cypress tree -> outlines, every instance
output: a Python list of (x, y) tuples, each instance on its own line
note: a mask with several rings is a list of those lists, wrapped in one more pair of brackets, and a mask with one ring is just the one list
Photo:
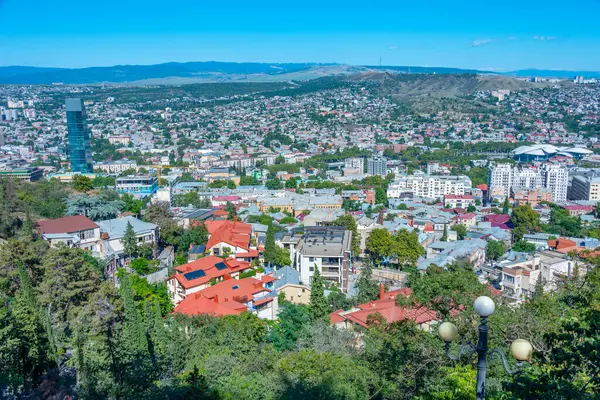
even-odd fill
[(124, 253), (128, 255), (131, 259), (137, 252), (137, 238), (134, 230), (130, 222), (128, 222), (122, 240)]
[(315, 271), (312, 280), (311, 284), (310, 305), (310, 312), (311, 318), (313, 322), (319, 320), (324, 319), (328, 316), (329, 310), (329, 306), (326, 298), (324, 293), (325, 287), (325, 282), (321, 275), (317, 266), (315, 264)]
[(444, 227), (443, 234), (441, 238), (441, 241), (448, 241), (448, 235), (447, 226), (445, 223)]
[(271, 224), (267, 231), (265, 242), (265, 245), (263, 254), (264, 260), (268, 265), (270, 267), (272, 263), (275, 263), (276, 259), (277, 250), (274, 235), (274, 231)]

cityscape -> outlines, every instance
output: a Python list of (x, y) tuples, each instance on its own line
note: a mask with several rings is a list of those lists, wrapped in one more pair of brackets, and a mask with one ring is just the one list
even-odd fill
[[(522, 46), (544, 45), (537, 64), (503, 60), (502, 68), (476, 67), (491, 55), (487, 51), (459, 60), (451, 56), (437, 68), (421, 61), (422, 53), (406, 41), (404, 50), (418, 65), (397, 56), (403, 49), (401, 44), (388, 46), (378, 64), (359, 55), (377, 30), (360, 23), (355, 33), (368, 33), (355, 49), (333, 62), (315, 47), (315, 63), (281, 53), (281, 62), (190, 61), (156, 42), (156, 52), (173, 55), (173, 62), (112, 63), (113, 55), (98, 47), (107, 61), (94, 64), (92, 52), (77, 47), (82, 60), (54, 57), (33, 46), (21, 54), (11, 43), (0, 66), (0, 399), (598, 399), (600, 395), (600, 73), (589, 67), (600, 61), (592, 54), (562, 65), (549, 62), (570, 54), (559, 42), (569, 36), (508, 36), (502, 27), (463, 46), (475, 53), (481, 47), (499, 47), (499, 59), (510, 56), (501, 46), (519, 42)], [(276, 23), (255, 59), (279, 47), (278, 34), (293, 34)], [(578, 17), (567, 16), (565, 24), (592, 42), (600, 38), (598, 30), (576, 31)], [(14, 29), (18, 43), (27, 39), (13, 24), (0, 28), (0, 37)], [(412, 28), (427, 52), (429, 32)], [(230, 34), (267, 34), (245, 26)], [(0, 2), (0, 11), (21, 9), (10, 1)], [(230, 51), (226, 39), (215, 39), (215, 46)], [(300, 56), (307, 51), (294, 35)], [(323, 13), (333, 16), (335, 11), (323, 5)], [(290, 16), (290, 31), (300, 23)], [(37, 51), (40, 62), (28, 62)], [(188, 4), (190, 16), (200, 11)]]

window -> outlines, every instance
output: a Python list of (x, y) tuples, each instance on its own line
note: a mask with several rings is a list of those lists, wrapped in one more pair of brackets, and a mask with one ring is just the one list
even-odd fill
[(314, 262), (314, 257), (309, 257), (309, 262)]
[(514, 283), (515, 279), (513, 276), (508, 275), (504, 274), (504, 281), (508, 282), (509, 283)]
[(310, 272), (314, 272), (314, 266), (310, 266), (309, 269)]

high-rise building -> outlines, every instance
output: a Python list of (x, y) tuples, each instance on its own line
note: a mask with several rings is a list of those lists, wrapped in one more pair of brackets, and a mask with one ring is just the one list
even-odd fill
[(567, 200), (568, 178), (568, 171), (564, 166), (551, 164), (545, 164), (542, 169), (543, 185), (552, 192), (552, 196), (553, 202), (564, 202)]
[(87, 124), (85, 108), (82, 100), (76, 98), (66, 99), (66, 108), (68, 137), (71, 172), (89, 173), (93, 173), (93, 165), (90, 141), (90, 133)]
[(384, 158), (367, 158), (367, 174), (372, 175), (376, 175), (385, 176), (387, 173), (387, 160)]
[(552, 194), (552, 202), (566, 202), (568, 181), (568, 173), (566, 168), (560, 165), (547, 164), (541, 169), (533, 167), (513, 166), (509, 164), (498, 164), (491, 167), (489, 171), (489, 184), (488, 195), (489, 199), (502, 198), (512, 195), (513, 189), (521, 191), (527, 189), (531, 190), (543, 188), (549, 189)]
[(472, 184), (468, 177), (463, 175), (455, 176), (445, 176), (414, 175), (410, 176), (400, 177), (388, 185), (387, 198), (409, 198), (413, 197), (433, 199), (441, 198), (447, 195), (465, 195), (465, 188), (471, 188)]
[(2, 130), (0, 130), (0, 146), (4, 146), (6, 143), (5, 137), (4, 135), (4, 131)]
[(600, 201), (600, 176), (592, 176), (578, 175), (573, 177), (570, 190), (569, 197), (572, 201), (573, 200)]

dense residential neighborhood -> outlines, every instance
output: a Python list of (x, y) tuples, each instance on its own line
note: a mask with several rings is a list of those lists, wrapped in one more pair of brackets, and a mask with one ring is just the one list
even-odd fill
[[(308, 398), (468, 398), (472, 397), (432, 397), (415, 383), (422, 379), (443, 390), (457, 391), (453, 376), (466, 380), (477, 371), (471, 363), (456, 365), (447, 359), (437, 329), (450, 321), (465, 330), (477, 321), (473, 301), (487, 295), (498, 309), (490, 321), (506, 325), (492, 340), (507, 349), (516, 338), (534, 346), (523, 374), (513, 379), (493, 370), (492, 398), (541, 398), (544, 389), (523, 397), (530, 379), (558, 370), (562, 360), (552, 358), (574, 330), (597, 339), (597, 317), (581, 304), (596, 307), (600, 253), (600, 125), (599, 116), (600, 87), (595, 84), (547, 83), (524, 90), (478, 91), (469, 96), (475, 107), (461, 112), (450, 106), (433, 114), (408, 110), (369, 81), (352, 81), (291, 93), (299, 84), (291, 83), (273, 93), (261, 90), (221, 95), (158, 96), (150, 88), (80, 85), (0, 86), (0, 286), (4, 308), (0, 315), (0, 395), (8, 397), (45, 382), (56, 394), (28, 398), (153, 398), (140, 393), (159, 393), (156, 398), (233, 398)], [(333, 378), (341, 388), (324, 396), (318, 387), (302, 387), (313, 373), (305, 369), (339, 367)], [(563, 379), (598, 378), (588, 365), (585, 371)], [(572, 328), (566, 316), (588, 320), (583, 327)], [(141, 100), (134, 101), (127, 91), (134, 90)], [(301, 397), (284, 392), (297, 389)]]

